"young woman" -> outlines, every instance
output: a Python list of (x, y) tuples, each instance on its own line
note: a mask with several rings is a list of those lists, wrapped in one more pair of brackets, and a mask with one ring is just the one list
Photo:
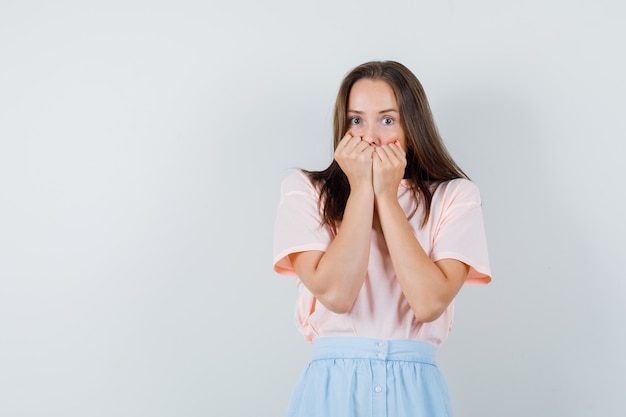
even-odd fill
[(448, 154), (438, 133), (423, 88), (413, 73), (398, 62), (367, 62), (350, 71), (340, 85), (334, 112), (334, 160), (324, 171), (300, 171), (292, 173), (283, 181), (275, 228), (274, 269), (279, 273), (297, 277), (301, 285), (296, 311), (298, 325), (305, 338), (314, 344), (313, 358), (297, 385), (287, 415), (302, 417), (359, 416), (452, 416), (447, 387), (436, 365), (435, 349), (443, 343), (451, 329), (455, 296), (464, 284), (490, 282), (490, 272), (479, 191)]

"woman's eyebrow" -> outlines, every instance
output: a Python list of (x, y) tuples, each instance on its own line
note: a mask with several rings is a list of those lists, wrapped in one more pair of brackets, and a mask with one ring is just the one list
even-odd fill
[[(398, 110), (394, 108), (389, 108), (391, 109), (386, 109), (379, 111), (379, 114), (393, 112), (399, 113), (399, 111)], [(347, 112), (350, 113), (360, 114), (364, 114), (364, 112), (359, 110), (354, 110), (348, 109)]]

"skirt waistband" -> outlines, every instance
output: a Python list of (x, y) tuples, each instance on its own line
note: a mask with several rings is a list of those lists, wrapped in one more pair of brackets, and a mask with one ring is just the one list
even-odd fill
[(436, 350), (435, 346), (430, 343), (412, 340), (394, 339), (390, 340), (386, 339), (377, 339), (361, 337), (343, 336), (336, 337), (322, 337), (314, 339), (313, 344), (313, 353), (312, 360), (329, 359), (363, 359), (387, 361), (403, 361), (418, 362), (436, 365), (435, 356)]

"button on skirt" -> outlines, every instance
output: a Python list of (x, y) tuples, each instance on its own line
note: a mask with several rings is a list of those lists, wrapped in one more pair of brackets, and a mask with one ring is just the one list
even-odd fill
[(355, 337), (325, 337), (315, 339), (312, 359), (300, 378), (289, 404), (287, 417), (452, 417), (452, 411), (447, 386), (443, 377), (435, 362), (435, 347), (428, 343), (410, 340), (390, 340)]

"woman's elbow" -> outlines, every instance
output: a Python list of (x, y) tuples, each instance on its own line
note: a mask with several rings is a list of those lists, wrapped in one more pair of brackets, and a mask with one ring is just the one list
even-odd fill
[(426, 323), (435, 321), (444, 313), (447, 308), (449, 304), (447, 303), (434, 303), (429, 305), (423, 304), (417, 307), (412, 308), (415, 318), (420, 322)]
[(354, 304), (355, 299), (345, 295), (337, 294), (333, 295), (329, 294), (325, 294), (325, 295), (317, 297), (320, 302), (329, 310), (334, 313), (339, 314), (345, 314), (351, 311)]

